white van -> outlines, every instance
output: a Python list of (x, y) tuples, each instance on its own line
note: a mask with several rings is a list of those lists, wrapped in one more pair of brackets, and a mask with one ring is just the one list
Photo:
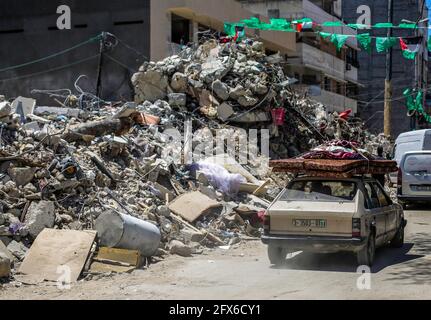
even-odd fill
[(397, 196), (400, 204), (402, 204), (405, 210), (409, 203), (418, 202), (431, 202), (431, 151), (416, 151), (405, 153), (401, 159), (399, 167), (397, 192)]
[[(421, 130), (408, 132), (400, 134), (396, 140), (393, 152), (393, 158), (397, 163), (400, 167), (401, 160), (404, 155), (408, 152), (417, 151), (431, 151), (431, 129)], [(396, 184), (397, 182), (397, 174), (393, 172), (390, 176), (391, 183)]]

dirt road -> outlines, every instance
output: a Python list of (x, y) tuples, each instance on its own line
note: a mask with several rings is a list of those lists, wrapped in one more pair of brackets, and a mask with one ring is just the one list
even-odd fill
[(148, 270), (139, 270), (131, 274), (110, 276), (98, 280), (82, 281), (74, 285), (68, 290), (60, 290), (51, 285), (11, 287), (0, 289), (0, 299), (359, 299), (431, 299), (431, 212), (423, 211), (406, 211), (408, 225), (406, 231), (406, 243), (403, 249), (381, 248), (377, 253), (377, 260), (371, 274), (371, 290), (358, 290), (357, 285), (356, 260), (354, 256), (346, 254), (316, 255), (302, 253), (288, 259), (285, 266), (278, 268), (270, 267), (266, 254), (266, 247), (258, 241), (249, 241), (227, 251), (219, 249), (192, 258), (170, 257), (166, 260), (151, 266)]

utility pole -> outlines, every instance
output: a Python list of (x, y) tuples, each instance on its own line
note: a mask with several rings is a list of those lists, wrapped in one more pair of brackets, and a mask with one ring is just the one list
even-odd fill
[(104, 58), (105, 46), (106, 36), (107, 36), (106, 32), (102, 32), (102, 35), (100, 41), (99, 55), (98, 70), (97, 78), (96, 91), (96, 96), (99, 97), (100, 97), (101, 91), (101, 79), (103, 63)]
[[(384, 134), (389, 137), (391, 137), (392, 131), (391, 114), (392, 116), (392, 57), (393, 51), (391, 46), (386, 55), (386, 68), (385, 91), (384, 114)], [(391, 23), (393, 22), (393, 0), (388, 0), (388, 22)], [(387, 38), (392, 38), (392, 28), (388, 28)]]

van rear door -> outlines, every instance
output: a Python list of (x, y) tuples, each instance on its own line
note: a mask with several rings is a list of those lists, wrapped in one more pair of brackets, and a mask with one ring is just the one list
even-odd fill
[(419, 153), (415, 153), (407, 154), (404, 158), (403, 162), (401, 165), (403, 177), (402, 190), (403, 195), (424, 196), (431, 196), (431, 152)]

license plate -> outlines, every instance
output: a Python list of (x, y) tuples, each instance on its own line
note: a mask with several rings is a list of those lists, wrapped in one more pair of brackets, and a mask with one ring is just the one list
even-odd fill
[(327, 224), (327, 222), (326, 220), (318, 219), (294, 219), (293, 221), (293, 225), (296, 227), (303, 227), (322, 228), (326, 228)]
[(412, 187), (411, 185), (412, 190), (415, 191), (431, 191), (431, 186), (424, 185), (424, 186), (417, 185), (413, 185)]

